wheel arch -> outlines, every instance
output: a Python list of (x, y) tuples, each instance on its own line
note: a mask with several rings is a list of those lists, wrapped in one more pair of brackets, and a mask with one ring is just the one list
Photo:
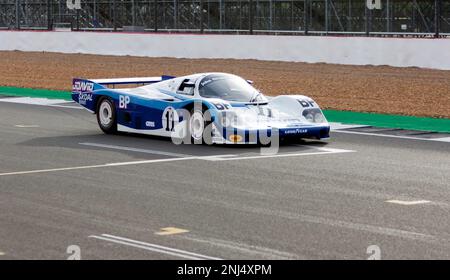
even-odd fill
[(117, 107), (114, 98), (108, 95), (102, 94), (96, 94), (94, 97), (94, 102), (95, 106), (93, 112), (94, 110), (94, 114), (97, 114), (98, 112), (99, 107), (100, 103), (103, 99), (109, 99), (111, 101), (114, 106), (116, 111), (117, 111)]
[[(193, 101), (188, 103), (181, 108), (184, 109), (190, 112), (194, 107), (196, 105), (194, 105), (196, 101), (195, 100)], [(202, 101), (202, 110), (205, 111), (211, 109), (211, 105), (208, 105), (210, 104)]]

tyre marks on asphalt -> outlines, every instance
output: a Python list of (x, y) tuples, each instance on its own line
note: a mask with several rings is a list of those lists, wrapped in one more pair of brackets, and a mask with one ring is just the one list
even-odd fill
[(249, 243), (238, 242), (210, 237), (201, 236), (194, 234), (180, 236), (180, 239), (185, 240), (191, 242), (196, 246), (200, 246), (205, 245), (210, 248), (214, 248), (215, 251), (227, 251), (235, 253), (242, 257), (243, 256), (251, 256), (252, 259), (258, 258), (274, 260), (297, 259), (306, 259), (307, 257), (290, 252), (277, 250), (277, 249), (248, 244)]

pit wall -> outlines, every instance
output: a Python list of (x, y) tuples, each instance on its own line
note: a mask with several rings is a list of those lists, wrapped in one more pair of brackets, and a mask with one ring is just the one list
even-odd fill
[(358, 65), (386, 65), (400, 67), (407, 67), (411, 66), (444, 70), (450, 70), (450, 39), (417, 39), (358, 37), (339, 37), (249, 35), (211, 35), (177, 34), (131, 33), (73, 32), (4, 31), (0, 31), (0, 50), (38, 51), (108, 55), (121, 55), (157, 57), (195, 58), (257, 59), (261, 60)]

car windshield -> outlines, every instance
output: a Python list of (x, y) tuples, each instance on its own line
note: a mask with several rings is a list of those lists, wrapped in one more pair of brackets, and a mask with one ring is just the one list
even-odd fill
[(249, 83), (243, 79), (237, 76), (229, 75), (212, 74), (207, 76), (202, 79), (199, 85), (199, 92), (200, 96), (207, 98), (217, 98), (222, 99), (227, 101), (244, 102), (250, 102), (263, 101), (263, 96), (253, 87)]

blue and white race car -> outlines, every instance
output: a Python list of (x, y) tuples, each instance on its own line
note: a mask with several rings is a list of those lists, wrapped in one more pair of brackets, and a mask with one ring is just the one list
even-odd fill
[(265, 97), (262, 93), (252, 86), (252, 82), (232, 74), (220, 73), (202, 73), (179, 77), (165, 76), (157, 77), (104, 79), (73, 79), (72, 99), (96, 115), (99, 126), (104, 133), (126, 132), (169, 137), (191, 143), (252, 144), (267, 144), (276, 137), (279, 139), (292, 138), (296, 139), (307, 138), (321, 139), (329, 137), (330, 126), (319, 107), (311, 98), (301, 95), (281, 95), (273, 98)]

